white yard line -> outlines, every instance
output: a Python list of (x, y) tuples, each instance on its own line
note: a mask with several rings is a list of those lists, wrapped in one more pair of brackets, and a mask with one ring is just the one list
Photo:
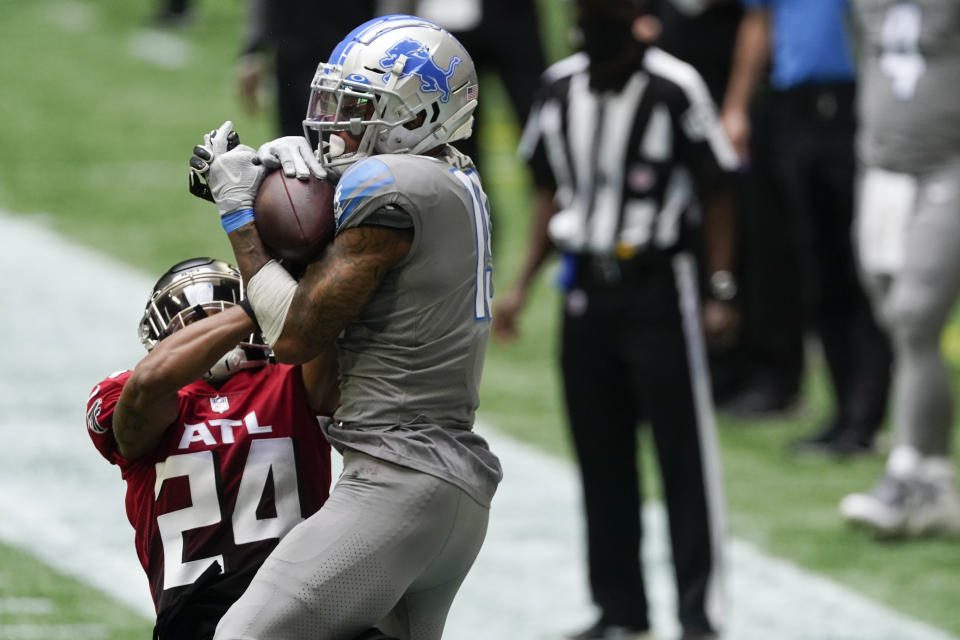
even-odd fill
[[(153, 278), (69, 242), (32, 221), (0, 213), (0, 330), (4, 343), (4, 365), (0, 371), (0, 493), (0, 539), (30, 551), (57, 569), (81, 578), (146, 615), (153, 614), (146, 583), (133, 550), (133, 535), (123, 511), (123, 486), (118, 471), (99, 458), (84, 430), (83, 408), (91, 386), (113, 370), (130, 367), (142, 355), (135, 329)], [(547, 640), (592, 620), (583, 561), (582, 521), (576, 473), (569, 463), (549, 457), (480, 423), (478, 428), (503, 460), (506, 477), (496, 497), (487, 541), (451, 612), (446, 636), (460, 640)], [(954, 637), (908, 618), (832, 582), (763, 553), (744, 542), (732, 541), (729, 546), (730, 611), (727, 638), (734, 640), (947, 640)], [(651, 573), (650, 588), (655, 626), (666, 638), (677, 631), (672, 615), (674, 597), (661, 507), (652, 505), (645, 512), (648, 535), (644, 553)], [(17, 576), (4, 575), (8, 588)]]

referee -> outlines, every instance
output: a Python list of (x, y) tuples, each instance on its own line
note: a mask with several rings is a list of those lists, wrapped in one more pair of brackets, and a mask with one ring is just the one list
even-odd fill
[[(540, 96), (529, 117), (520, 150), (536, 172), (544, 171), (556, 188), (538, 193), (531, 242), (518, 280), (495, 311), (495, 334), (507, 340), (516, 334), (515, 320), (526, 300), (528, 287), (553, 246), (561, 251), (564, 298), (561, 362), (568, 419), (581, 473), (586, 513), (590, 587), (601, 616), (594, 625), (571, 639), (642, 638), (650, 626), (641, 565), (640, 475), (636, 465), (637, 425), (643, 419), (651, 424), (664, 488), (678, 592), (678, 617), (686, 640), (716, 638), (722, 611), (719, 589), (724, 513), (717, 443), (703, 337), (728, 343), (736, 332), (735, 283), (732, 274), (732, 207), (727, 185), (738, 160), (722, 131), (705, 84), (692, 67), (645, 43), (656, 34), (641, 0), (579, 0), (578, 24), (583, 37), (583, 51), (555, 64), (544, 73)], [(710, 296), (700, 310), (697, 255), (703, 255)]]

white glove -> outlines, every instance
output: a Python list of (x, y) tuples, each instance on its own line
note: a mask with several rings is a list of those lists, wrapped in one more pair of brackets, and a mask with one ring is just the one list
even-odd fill
[(326, 176), (326, 171), (317, 158), (307, 139), (301, 136), (286, 136), (268, 142), (261, 145), (257, 152), (257, 156), (264, 166), (270, 169), (281, 168), (286, 176), (305, 180), (311, 175), (323, 180)]
[(196, 146), (190, 164), (193, 170), (205, 177), (212, 196), (217, 205), (221, 218), (242, 210), (251, 209), (260, 186), (266, 174), (266, 168), (258, 161), (256, 152), (253, 148), (241, 144), (228, 151), (228, 142), (233, 126), (232, 121), (226, 121), (219, 129), (212, 131), (204, 136), (204, 144)]

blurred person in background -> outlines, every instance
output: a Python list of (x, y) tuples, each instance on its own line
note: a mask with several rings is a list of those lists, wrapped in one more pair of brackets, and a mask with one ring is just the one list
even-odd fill
[(190, 0), (159, 0), (152, 18), (155, 25), (159, 27), (176, 27), (181, 26), (187, 23), (191, 20), (193, 13)]
[(736, 37), (743, 11), (738, 0), (650, 0), (649, 5), (651, 15), (656, 17), (661, 24), (656, 46), (693, 66), (703, 78), (714, 102), (719, 105), (725, 94), (731, 68)]
[(317, 68), (317, 61), (325, 60), (347, 30), (373, 17), (375, 0), (354, 0), (332, 3), (315, 0), (248, 0), (246, 26), (237, 73), (238, 92), (243, 106), (252, 114), (261, 107), (260, 92), (266, 77), (270, 76), (274, 86), (279, 133), (284, 136), (304, 136), (303, 122), (310, 93), (310, 85)]
[[(703, 78), (715, 104), (719, 104), (726, 92), (737, 34), (743, 10), (738, 0), (649, 0), (650, 13), (660, 22), (661, 28), (656, 43), (658, 47), (693, 66)], [(758, 320), (764, 310), (757, 303), (765, 297), (752, 295), (760, 270), (749, 268), (748, 262), (761, 242), (770, 242), (768, 237), (758, 238), (754, 232), (758, 215), (767, 213), (752, 204), (749, 191), (753, 186), (753, 176), (741, 167), (736, 178), (735, 201), (737, 216), (737, 263), (732, 273), (737, 303), (742, 318), (736, 343), (722, 347), (708, 345), (713, 396), (718, 406), (742, 393), (747, 382), (751, 380), (749, 366), (759, 332), (766, 325)]]
[[(737, 314), (730, 301), (729, 277), (713, 278), (712, 295), (700, 313), (696, 256), (703, 252), (710, 274), (729, 274), (733, 258), (732, 205), (728, 187), (737, 159), (722, 130), (706, 86), (693, 68), (648, 43), (656, 34), (656, 22), (646, 13), (647, 3), (635, 0), (579, 0), (579, 22), (584, 50), (551, 66), (543, 76), (541, 92), (525, 128), (520, 152), (554, 189), (538, 192), (530, 241), (521, 273), (494, 312), (494, 330), (499, 338), (512, 338), (531, 283), (554, 246), (562, 251), (563, 318), (561, 360), (567, 416), (580, 469), (586, 514), (589, 581), (600, 618), (590, 628), (569, 637), (582, 640), (649, 638), (650, 622), (641, 558), (640, 474), (637, 464), (637, 426), (642, 419), (650, 422), (658, 456), (669, 524), (678, 597), (678, 617), (686, 640), (714, 638), (721, 622), (723, 604), (721, 576), (724, 509), (714, 419), (702, 332), (717, 342), (730, 342), (736, 331)], [(691, 211), (703, 203), (706, 252), (696, 251)]]
[(786, 283), (800, 283), (768, 304), (788, 303), (777, 315), (783, 324), (779, 327), (793, 342), (789, 357), (774, 363), (767, 377), (771, 385), (799, 386), (803, 359), (803, 330), (807, 320), (818, 331), (834, 395), (834, 413), (817, 432), (795, 444), (797, 452), (822, 452), (843, 456), (870, 452), (885, 414), (890, 378), (891, 349), (887, 338), (877, 325), (859, 279), (851, 238), (855, 165), (854, 64), (847, 35), (848, 0), (740, 0), (746, 9), (740, 28), (731, 76), (721, 112), (724, 126), (741, 158), (748, 157), (751, 126), (748, 108), (755, 89), (770, 62), (771, 169), (778, 188), (784, 222), (794, 243), (790, 254), (779, 259), (794, 266), (797, 276)]
[(883, 535), (916, 536), (931, 534), (960, 535), (960, 502), (952, 459), (954, 404), (951, 378), (941, 350), (941, 336), (960, 289), (960, 101), (957, 94), (960, 75), (960, 4), (953, 0), (853, 0), (862, 51), (859, 99), (860, 124), (858, 147), (862, 165), (856, 233), (863, 271), (875, 309), (892, 336), (895, 356), (892, 414), (895, 441), (882, 477), (871, 491), (846, 496), (839, 507), (844, 518)]

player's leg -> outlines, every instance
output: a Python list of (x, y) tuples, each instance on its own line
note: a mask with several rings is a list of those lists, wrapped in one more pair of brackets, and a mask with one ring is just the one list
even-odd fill
[(639, 480), (636, 464), (636, 415), (634, 409), (634, 393), (620, 364), (619, 347), (616, 339), (619, 301), (627, 294), (615, 289), (588, 292), (576, 289), (567, 293), (562, 336), (562, 370), (569, 424), (581, 476), (586, 514), (588, 565), (592, 597), (602, 613), (597, 627), (582, 633), (580, 637), (598, 637), (603, 628), (615, 625), (639, 631), (649, 628), (646, 596), (639, 557), (641, 529), (639, 510)]
[[(245, 592), (222, 619), (215, 636), (217, 640), (298, 640), (309, 636), (329, 640), (349, 640), (378, 623), (393, 608), (413, 582), (429, 567), (457, 527), (463, 491), (437, 478), (348, 450), (344, 457), (344, 471), (322, 509), (292, 530), (271, 554)], [(484, 528), (477, 528), (475, 534), (482, 540)]]
[(388, 615), (378, 626), (391, 635), (410, 640), (440, 640), (449, 610), (462, 582), (465, 578), (479, 552), (484, 539), (488, 521), (489, 510), (461, 492), (456, 516), (448, 538), (442, 547), (436, 550), (436, 556), (408, 588), (406, 593)]
[(896, 427), (896, 443), (914, 447), (924, 456), (948, 454), (953, 412), (953, 401), (949, 377), (940, 347), (941, 334), (960, 289), (960, 225), (960, 166), (922, 178), (918, 186), (917, 205), (906, 232), (903, 271), (895, 275), (883, 311), (895, 340), (897, 360), (897, 379), (894, 415)]
[(664, 492), (678, 592), (678, 614), (685, 633), (715, 633), (721, 624), (723, 598), (721, 580), (724, 511), (719, 457), (705, 348), (702, 336), (696, 282), (696, 266), (691, 256), (683, 254), (675, 257), (673, 267), (663, 275), (673, 288), (672, 299), (663, 301), (664, 306), (671, 303), (677, 311), (673, 320), (652, 327), (643, 340), (627, 349), (644, 379), (638, 387), (643, 393), (655, 439)]
[[(949, 457), (953, 410), (953, 399), (949, 376), (940, 348), (942, 331), (960, 290), (960, 254), (955, 250), (960, 243), (960, 225), (956, 222), (960, 207), (960, 166), (954, 166), (922, 177), (916, 185), (913, 210), (904, 219), (903, 242), (899, 265), (888, 260), (892, 268), (887, 273), (875, 268), (869, 281), (876, 288), (880, 314), (892, 335), (895, 352), (893, 411), (895, 446), (889, 458), (885, 475), (871, 493), (848, 495), (841, 504), (841, 511), (848, 520), (865, 524), (883, 534), (919, 533), (943, 528), (960, 530), (960, 515)], [(933, 507), (911, 524), (910, 510), (925, 503)], [(865, 240), (871, 226), (859, 228), (863, 249), (870, 252)], [(873, 260), (881, 266), (883, 255)], [(884, 189), (884, 185), (873, 182), (873, 187)]]

